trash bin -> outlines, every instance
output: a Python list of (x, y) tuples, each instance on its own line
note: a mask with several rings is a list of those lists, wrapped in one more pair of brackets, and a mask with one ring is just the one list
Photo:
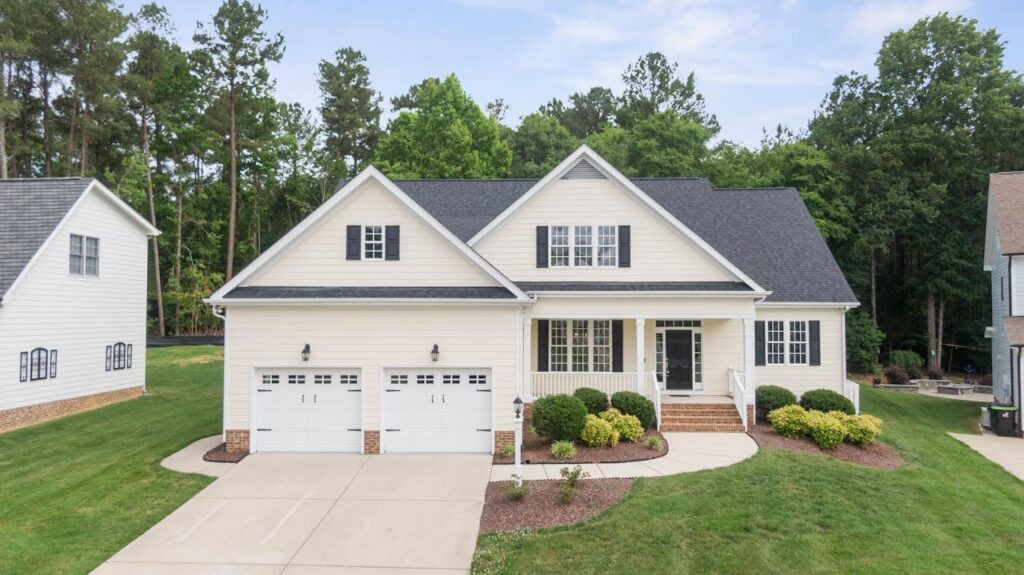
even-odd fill
[(981, 407), (981, 425), (983, 429), (988, 430), (992, 430), (992, 424), (990, 406), (986, 405)]
[(1006, 437), (1015, 435), (1015, 420), (1017, 409), (1015, 406), (1006, 406), (994, 405), (990, 407), (992, 418), (992, 428), (996, 435)]

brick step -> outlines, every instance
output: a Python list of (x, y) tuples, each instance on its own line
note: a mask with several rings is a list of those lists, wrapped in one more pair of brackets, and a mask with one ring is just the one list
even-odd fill
[(671, 410), (676, 411), (736, 411), (736, 406), (729, 404), (666, 404), (662, 403), (662, 411), (667, 411)]
[(698, 424), (694, 423), (683, 424), (679, 423), (664, 423), (661, 427), (661, 432), (744, 432), (742, 423), (706, 424), (702, 423)]
[(735, 414), (731, 416), (693, 416), (667, 415), (663, 414), (662, 419), (663, 423), (722, 423), (727, 424), (742, 423), (741, 418)]
[(734, 408), (727, 410), (702, 410), (698, 409), (694, 410), (666, 409), (662, 408), (662, 414), (669, 415), (680, 415), (703, 416), (738, 416), (738, 411)]

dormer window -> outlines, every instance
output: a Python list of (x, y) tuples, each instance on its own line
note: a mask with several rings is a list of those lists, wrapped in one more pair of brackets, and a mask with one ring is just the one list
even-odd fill
[(346, 229), (346, 260), (355, 261), (399, 261), (400, 241), (400, 227), (396, 225), (349, 225)]
[(382, 260), (384, 257), (384, 230), (383, 226), (363, 226), (363, 260)]

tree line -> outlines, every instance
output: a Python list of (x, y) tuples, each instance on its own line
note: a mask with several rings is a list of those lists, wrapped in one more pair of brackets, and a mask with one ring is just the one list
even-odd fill
[[(549, 101), (521, 118), (511, 119), (501, 98), (479, 106), (454, 76), (425, 79), (387, 102), (373, 86), (365, 54), (346, 46), (318, 64), (319, 107), (315, 110), (277, 99), (267, 64), (283, 58), (285, 39), (267, 28), (267, 11), (247, 0), (225, 0), (207, 21), (196, 23), (191, 51), (177, 44), (167, 10), (153, 3), (129, 14), (111, 0), (6, 0), (0, 8), (0, 177), (96, 176), (165, 232), (152, 243), (152, 333), (209, 333), (220, 326), (201, 300), (328, 198), (342, 178), (351, 177), (371, 162), (392, 178), (486, 178), (542, 176), (584, 142), (630, 177), (704, 176), (716, 187), (796, 186), (863, 305), (851, 318), (851, 342), (861, 342), (863, 353), (850, 355), (855, 369), (868, 369), (892, 349), (913, 349), (927, 357), (931, 367), (987, 363), (987, 342), (981, 337), (990, 320), (989, 281), (981, 266), (988, 173), (1024, 168), (1024, 86), (1020, 74), (1003, 66), (1003, 43), (996, 31), (964, 17), (939, 14), (885, 37), (872, 70), (837, 76), (807, 126), (793, 130), (779, 125), (753, 149), (719, 138), (720, 126), (694, 78), (658, 52), (644, 54), (623, 71), (621, 90), (600, 86)], [(957, 358), (943, 357), (944, 343), (962, 346)], [(382, 124), (386, 104), (395, 115)]]

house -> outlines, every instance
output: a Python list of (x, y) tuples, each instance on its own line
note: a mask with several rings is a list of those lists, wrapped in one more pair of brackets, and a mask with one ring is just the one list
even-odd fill
[(1016, 433), (1020, 435), (1021, 423), (1019, 410), (1021, 406), (1021, 350), (1024, 346), (1024, 172), (991, 173), (990, 178), (985, 241), (984, 269), (991, 272), (992, 290), (992, 326), (986, 330), (986, 336), (991, 337), (992, 356), (993, 394), (996, 403), (1019, 408), (1016, 417)]
[(147, 238), (160, 232), (96, 179), (87, 178), (0, 179), (0, 431), (14, 429), (141, 395), (145, 387), (145, 346), (147, 306)]
[(824, 387), (856, 397), (845, 381), (845, 311), (858, 304), (796, 189), (713, 189), (701, 178), (628, 179), (584, 145), (540, 180), (390, 180), (371, 166), (343, 185), (329, 200), (207, 300), (225, 320), (224, 429), (229, 451), (488, 452), (513, 442), (515, 397), (527, 400), (584, 386), (641, 392), (657, 403), (662, 430), (741, 430), (752, 422), (755, 385), (775, 384), (800, 392)]

